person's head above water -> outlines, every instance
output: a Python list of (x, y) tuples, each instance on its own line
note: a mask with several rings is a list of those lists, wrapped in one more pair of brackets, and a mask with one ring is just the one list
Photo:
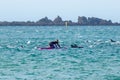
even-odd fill
[(57, 42), (59, 42), (58, 38), (56, 41)]

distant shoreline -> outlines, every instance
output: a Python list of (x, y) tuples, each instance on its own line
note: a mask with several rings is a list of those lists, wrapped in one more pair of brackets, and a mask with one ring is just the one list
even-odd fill
[(88, 18), (84, 16), (80, 17), (79, 15), (78, 20), (77, 22), (73, 22), (70, 20), (65, 20), (64, 22), (60, 16), (57, 16), (53, 21), (49, 19), (46, 17), (39, 20), (35, 22), (33, 21), (14, 21), (10, 22), (6, 21), (0, 21), (0, 26), (120, 26), (120, 23), (116, 22), (114, 23), (110, 20), (106, 20), (94, 17), (88, 17)]

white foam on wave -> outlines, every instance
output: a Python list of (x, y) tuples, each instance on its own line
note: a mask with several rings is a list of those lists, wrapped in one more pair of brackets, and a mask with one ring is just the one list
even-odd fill
[(30, 44), (31, 42), (32, 41), (27, 41), (27, 44)]

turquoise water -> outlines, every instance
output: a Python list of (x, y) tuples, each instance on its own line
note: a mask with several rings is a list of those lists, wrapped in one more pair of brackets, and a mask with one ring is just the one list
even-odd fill
[[(33, 26), (18, 26), (14, 27), (10, 26), (6, 26), (4, 27), (0, 27), (0, 80), (120, 80), (120, 26), (74, 26), (68, 27), (54, 26), (50, 27), (46, 26), (37, 27)], [(60, 45), (67, 48), (68, 49), (47, 50), (37, 50), (38, 46), (42, 47), (46, 47), (50, 41), (55, 40), (57, 39), (61, 40), (60, 41)], [(75, 43), (85, 48), (77, 49), (70, 48), (71, 43), (72, 44)], [(116, 41), (117, 42), (111, 42), (110, 39), (112, 39)]]

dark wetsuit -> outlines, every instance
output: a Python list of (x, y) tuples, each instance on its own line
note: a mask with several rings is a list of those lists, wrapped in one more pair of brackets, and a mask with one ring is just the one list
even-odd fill
[(60, 48), (60, 46), (58, 42), (56, 41), (52, 41), (54, 42), (50, 42), (49, 44), (51, 48)]

